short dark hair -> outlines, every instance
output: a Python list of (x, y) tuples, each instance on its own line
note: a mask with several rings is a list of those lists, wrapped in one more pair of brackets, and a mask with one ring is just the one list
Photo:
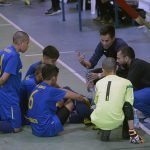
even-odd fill
[(22, 31), (17, 31), (13, 36), (13, 42), (14, 44), (18, 44), (25, 41), (29, 40), (29, 36), (26, 32)]
[(53, 46), (50, 45), (48, 46), (43, 49), (43, 56), (46, 56), (53, 59), (58, 59), (59, 57), (59, 51)]
[(124, 46), (126, 47), (121, 47), (118, 51), (118, 52), (121, 51), (121, 52), (124, 56), (128, 56), (129, 58), (134, 59), (135, 57), (135, 53), (133, 48), (129, 46)]
[(101, 27), (100, 31), (100, 35), (104, 35), (108, 34), (112, 37), (111, 38), (115, 37), (115, 27), (113, 25), (107, 24), (109, 25), (105, 25)]
[(42, 73), (42, 68), (46, 65), (43, 63), (39, 65), (38, 65), (36, 69), (34, 74), (37, 75), (40, 73)]
[(42, 69), (42, 74), (43, 80), (49, 80), (53, 77), (55, 76), (56, 78), (59, 72), (59, 70), (55, 65), (45, 64), (45, 65)]
[(102, 67), (105, 71), (110, 72), (114, 70), (116, 70), (117, 64), (115, 59), (111, 57), (109, 57), (105, 58), (102, 62)]

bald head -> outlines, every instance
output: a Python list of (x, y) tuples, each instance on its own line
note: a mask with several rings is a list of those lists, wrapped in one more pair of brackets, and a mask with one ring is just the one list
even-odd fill
[(13, 43), (15, 44), (19, 44), (26, 41), (29, 41), (29, 35), (26, 33), (22, 31), (17, 31), (13, 36)]
[(117, 67), (115, 59), (111, 57), (108, 57), (104, 59), (102, 63), (102, 67), (104, 71), (108, 73), (113, 72), (117, 71), (116, 70), (116, 66)]

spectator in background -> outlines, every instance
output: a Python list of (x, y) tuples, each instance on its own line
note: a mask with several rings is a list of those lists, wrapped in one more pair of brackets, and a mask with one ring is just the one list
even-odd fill
[(0, 6), (8, 6), (12, 4), (10, 3), (8, 3), (7, 0), (0, 0)]
[(114, 15), (113, 3), (112, 5), (111, 0), (96, 0), (96, 4), (98, 15), (98, 17), (93, 20), (98, 21), (100, 21), (102, 23), (113, 23), (115, 14)]
[[(25, 5), (31, 5), (31, 0), (24, 0)], [(44, 2), (46, 0), (39, 0), (39, 2)]]
[(59, 0), (51, 0), (52, 6), (49, 10), (44, 13), (47, 15), (55, 15), (61, 12), (61, 9), (59, 4)]

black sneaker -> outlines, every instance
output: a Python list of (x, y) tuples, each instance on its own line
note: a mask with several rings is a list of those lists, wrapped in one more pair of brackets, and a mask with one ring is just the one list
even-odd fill
[(45, 2), (45, 0), (39, 0), (39, 2)]
[(60, 9), (55, 11), (56, 10), (51, 9), (46, 12), (44, 13), (47, 15), (52, 15), (50, 16), (55, 15), (61, 13), (61, 10)]
[[(53, 8), (51, 8), (47, 10), (47, 12), (52, 11), (53, 11)], [(46, 12), (45, 11), (45, 13), (46, 13)]]
[(102, 130), (101, 133), (101, 141), (105, 141), (105, 142), (109, 141), (111, 130)]
[(6, 2), (0, 2), (0, 6), (9, 6), (13, 4)]

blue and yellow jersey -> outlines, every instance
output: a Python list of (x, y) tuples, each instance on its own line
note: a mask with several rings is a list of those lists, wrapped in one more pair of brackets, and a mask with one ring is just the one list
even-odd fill
[[(9, 98), (8, 97), (10, 97), (10, 102), (12, 103), (16, 103), (20, 94), (21, 83), (22, 71), (22, 64), (20, 59), (20, 55), (16, 50), (14, 46), (10, 46), (5, 49), (3, 49), (0, 53), (0, 76), (4, 75), (3, 74), (3, 73), (7, 73), (11, 75), (10, 76), (8, 80), (0, 87), (0, 92), (4, 94), (4, 96), (6, 93), (7, 98), (8, 100), (5, 101), (9, 101)], [(5, 95), (4, 97), (2, 97), (0, 93), (0, 100), (1, 98), (4, 102)]]
[(63, 131), (63, 127), (59, 119), (56, 114), (56, 109), (57, 111), (56, 104), (56, 103), (62, 100), (66, 94), (66, 91), (56, 88), (50, 86), (47, 84), (48, 83), (42, 82), (35, 87), (31, 94), (29, 99), (28, 108), (29, 108), (27, 117), (28, 117), (32, 127), (32, 133), (37, 136), (54, 136), (58, 134), (59, 132)]
[(24, 98), (26, 97), (28, 99), (31, 94), (33, 89), (36, 87), (37, 83), (34, 75), (28, 75), (21, 83), (21, 97)]
[(35, 72), (37, 68), (41, 63), (42, 65), (42, 61), (39, 61), (35, 63), (30, 66), (25, 76), (25, 78), (30, 75), (33, 75)]

